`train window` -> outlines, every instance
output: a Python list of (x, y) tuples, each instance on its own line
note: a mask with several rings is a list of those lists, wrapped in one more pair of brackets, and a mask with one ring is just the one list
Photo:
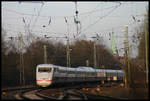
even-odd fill
[(70, 74), (73, 74), (74, 72), (75, 71), (70, 71)]
[(67, 71), (68, 74), (71, 74), (71, 71)]
[(58, 70), (59, 73), (61, 73), (61, 70)]
[(54, 68), (54, 72), (58, 72), (58, 68)]
[(72, 71), (69, 71), (66, 73), (71, 74), (72, 74)]
[(59, 70), (59, 73), (66, 73), (66, 71), (64, 70)]
[(40, 68), (39, 67), (38, 72), (51, 72), (51, 68)]

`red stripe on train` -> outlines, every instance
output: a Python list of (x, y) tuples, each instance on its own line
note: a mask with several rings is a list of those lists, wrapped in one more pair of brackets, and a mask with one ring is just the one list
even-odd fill
[(40, 82), (44, 81), (49, 82), (53, 80), (36, 80), (39, 82)]

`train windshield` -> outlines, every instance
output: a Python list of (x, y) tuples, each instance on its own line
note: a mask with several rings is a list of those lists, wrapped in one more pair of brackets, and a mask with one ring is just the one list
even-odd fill
[(40, 68), (39, 67), (38, 72), (51, 72), (51, 68)]

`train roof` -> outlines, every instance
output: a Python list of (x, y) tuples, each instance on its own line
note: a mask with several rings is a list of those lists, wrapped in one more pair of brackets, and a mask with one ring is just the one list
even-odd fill
[(60, 66), (56, 66), (53, 68), (57, 68), (61, 70), (71, 71), (75, 71), (76, 69), (77, 68), (66, 67)]
[(96, 69), (96, 72), (105, 72), (105, 69)]
[(70, 71), (75, 71), (77, 69), (75, 68), (66, 67), (67, 70)]
[(122, 73), (123, 71), (124, 70), (119, 70), (107, 69), (96, 69), (96, 72), (118, 72)]
[(82, 71), (94, 72), (96, 70), (91, 67), (80, 66), (76, 69), (78, 69)]
[(125, 72), (123, 70), (119, 70), (116, 72), (123, 73)]
[(61, 70), (66, 70), (68, 68), (61, 66), (57, 66), (55, 67)]
[(39, 67), (44, 67), (47, 66), (45, 67), (50, 66), (55, 66), (52, 64), (40, 64), (36, 66)]
[(59, 66), (51, 64), (41, 64), (37, 65), (37, 68), (40, 67), (50, 67), (48, 66), (52, 67), (57, 68), (61, 70), (76, 71), (74, 70), (79, 71), (95, 72), (95, 71), (98, 72), (113, 72), (124, 73), (124, 71), (123, 70), (119, 70), (107, 69), (95, 69), (91, 67), (81, 66), (80, 66), (76, 68), (67, 67)]

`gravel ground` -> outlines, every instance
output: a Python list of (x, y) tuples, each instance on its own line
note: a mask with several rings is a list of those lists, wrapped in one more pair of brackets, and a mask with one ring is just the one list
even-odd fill
[[(102, 87), (98, 86), (95, 88), (82, 88), (81, 91), (91, 94), (106, 96), (107, 96), (120, 99), (148, 99), (148, 88), (137, 88), (133, 89), (125, 88), (119, 85), (115, 85), (117, 86), (109, 87)], [(62, 94), (61, 91), (61, 89), (57, 89), (57, 91), (55, 90), (47, 89), (49, 90), (45, 90), (41, 92), (39, 92), (47, 96), (52, 96), (54, 97)]]
[(7, 92), (2, 92), (1, 97), (2, 100), (12, 100), (17, 99), (13, 96), (17, 93), (15, 91), (13, 92), (9, 92), (5, 93)]
[(83, 88), (82, 91), (89, 93), (101, 95), (108, 96), (115, 98), (122, 99), (138, 99), (136, 100), (141, 99), (148, 99), (148, 88), (133, 88), (135, 89), (131, 88), (132, 89), (122, 87), (120, 86), (116, 86), (112, 87), (99, 87), (91, 89), (92, 88), (86, 89), (88, 88)]

